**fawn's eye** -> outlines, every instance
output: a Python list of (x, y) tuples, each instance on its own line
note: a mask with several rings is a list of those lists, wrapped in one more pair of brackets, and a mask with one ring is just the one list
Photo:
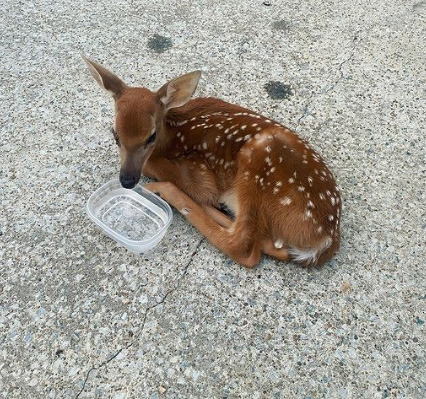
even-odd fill
[(111, 128), (111, 131), (115, 140), (116, 144), (120, 147), (120, 143), (118, 135), (114, 128)]
[(157, 135), (155, 130), (149, 137), (146, 142), (145, 146), (147, 146), (151, 144), (155, 141)]

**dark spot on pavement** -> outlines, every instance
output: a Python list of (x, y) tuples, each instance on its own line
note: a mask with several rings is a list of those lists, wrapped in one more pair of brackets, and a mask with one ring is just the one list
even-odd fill
[(275, 30), (288, 31), (289, 31), (290, 27), (290, 23), (288, 21), (284, 20), (280, 20), (273, 23), (272, 25)]
[(148, 39), (148, 47), (152, 50), (158, 53), (162, 53), (172, 47), (172, 43), (171, 39), (157, 34), (156, 34), (152, 36), (152, 37)]
[(268, 81), (270, 82), (266, 83), (264, 87), (268, 94), (270, 98), (275, 99), (288, 99), (293, 93), (290, 85), (287, 85), (277, 81)]

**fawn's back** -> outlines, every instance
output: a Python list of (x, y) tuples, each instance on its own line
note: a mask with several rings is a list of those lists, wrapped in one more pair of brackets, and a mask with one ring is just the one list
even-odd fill
[[(198, 189), (211, 195), (200, 200), (217, 207), (223, 202), (237, 215), (242, 211), (246, 217), (254, 216), (257, 235), (271, 235), (275, 246), (279, 248), (291, 242), (293, 257), (309, 263), (314, 252), (302, 249), (316, 247), (324, 248), (333, 247), (330, 252), (336, 252), (340, 236), (339, 224), (341, 209), (340, 194), (330, 170), (318, 153), (293, 132), (274, 121), (247, 109), (212, 98), (199, 98), (188, 102), (185, 106), (171, 111), (164, 122), (164, 136), (169, 138), (167, 145), (152, 154), (173, 159), (188, 158), (199, 177), (191, 181)], [(247, 187), (246, 195), (236, 199), (237, 186)]]

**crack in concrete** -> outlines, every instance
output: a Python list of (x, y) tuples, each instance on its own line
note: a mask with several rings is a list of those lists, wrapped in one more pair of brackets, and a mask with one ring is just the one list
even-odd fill
[(326, 86), (321, 89), (317, 94), (311, 97), (308, 101), (304, 108), (303, 113), (299, 118), (297, 122), (297, 127), (299, 127), (301, 122), (309, 113), (309, 108), (313, 103), (317, 99), (322, 95), (326, 94), (335, 89), (336, 86), (344, 79), (343, 66), (351, 61), (355, 57), (356, 44), (355, 42), (359, 39), (359, 35), (362, 30), (357, 30), (352, 39), (352, 50), (350, 56), (341, 62), (338, 67), (337, 70), (340, 76), (330, 86)]
[(124, 350), (126, 350), (133, 346), (134, 343), (142, 336), (148, 315), (151, 310), (164, 303), (169, 295), (173, 293), (179, 289), (182, 281), (186, 275), (189, 268), (198, 250), (206, 238), (202, 237), (191, 254), (190, 258), (185, 266), (182, 274), (174, 280), (173, 284), (173, 288), (169, 289), (160, 301), (148, 307), (145, 312), (139, 332), (130, 343), (116, 351), (112, 356), (102, 362), (98, 365), (93, 367), (87, 371), (85, 379), (82, 387), (75, 397), (75, 399), (78, 399), (85, 389), (91, 372), (98, 370), (102, 368), (113, 360)]

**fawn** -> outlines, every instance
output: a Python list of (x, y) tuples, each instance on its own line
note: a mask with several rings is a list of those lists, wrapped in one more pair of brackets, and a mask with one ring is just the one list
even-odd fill
[[(201, 75), (200, 71), (189, 73), (169, 81), (156, 92), (140, 87), (129, 87), (117, 76), (100, 65), (83, 57), (93, 77), (114, 98), (116, 112), (112, 132), (119, 148), (121, 162), (120, 181), (123, 187), (132, 188), (138, 183), (141, 174), (157, 180), (144, 186), (157, 193), (176, 209), (215, 246), (241, 265), (251, 268), (257, 265), (263, 253), (284, 261), (291, 260), (306, 266), (319, 266), (328, 261), (338, 250), (340, 241), (341, 197), (331, 172), (320, 156), (303, 140), (290, 130), (276, 122), (248, 109), (213, 98), (190, 99), (196, 89)], [(233, 212), (234, 218), (230, 218), (218, 209), (223, 203)]]

